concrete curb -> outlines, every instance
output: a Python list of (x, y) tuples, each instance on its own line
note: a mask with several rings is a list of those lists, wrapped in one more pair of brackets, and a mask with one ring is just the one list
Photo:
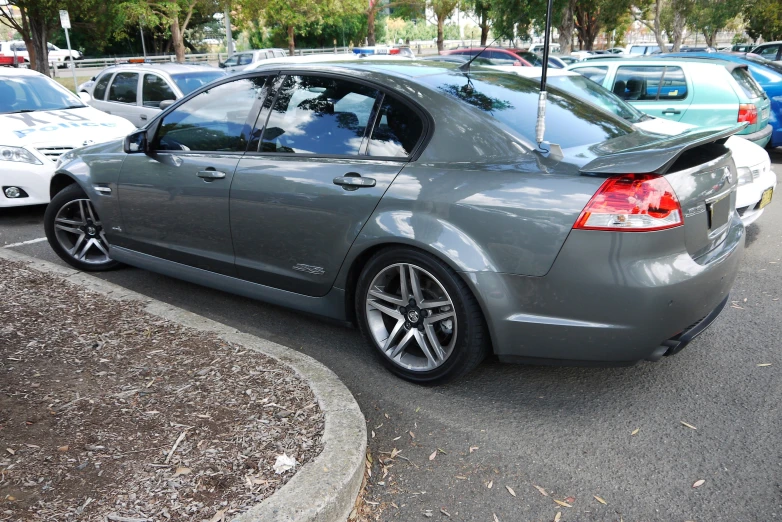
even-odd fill
[(60, 277), (65, 280), (119, 301), (138, 301), (144, 303), (147, 313), (202, 331), (213, 332), (226, 341), (240, 344), (274, 358), (294, 369), (311, 387), (325, 416), (323, 442), (324, 448), (321, 454), (296, 472), (291, 480), (270, 497), (233, 520), (237, 522), (261, 521), (266, 522), (345, 522), (352, 510), (362, 482), (367, 442), (366, 422), (353, 396), (333, 372), (311, 357), (277, 344), (239, 331), (223, 324), (156, 300), (74, 269), (58, 265), (7, 249), (0, 249), (0, 259), (24, 263), (33, 269)]

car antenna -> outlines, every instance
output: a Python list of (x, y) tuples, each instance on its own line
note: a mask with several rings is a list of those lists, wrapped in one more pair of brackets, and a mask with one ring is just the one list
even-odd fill
[[(547, 97), (547, 93), (546, 89), (547, 81), (548, 61), (550, 48), (552, 10), (553, 0), (548, 0), (547, 5), (545, 29), (545, 37), (542, 64), (542, 69), (538, 107), (537, 120), (535, 129), (536, 133), (536, 140), (538, 144), (538, 149), (542, 152), (548, 153), (553, 157), (560, 159), (563, 157), (560, 145), (548, 143), (544, 141), (545, 133), (545, 118)], [(543, 147), (544, 143), (549, 146), (547, 148)]]
[(470, 67), (471, 63), (481, 55), (487, 49), (499, 40), (499, 37), (497, 37), (489, 44), (484, 47), (481, 51), (476, 54), (468, 61), (460, 66), (459, 65), (459, 70), (469, 73), (470, 71)]

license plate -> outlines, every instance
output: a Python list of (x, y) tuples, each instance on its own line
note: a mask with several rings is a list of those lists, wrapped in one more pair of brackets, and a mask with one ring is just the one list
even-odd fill
[(718, 200), (708, 204), (707, 209), (709, 213), (709, 230), (715, 230), (727, 224), (731, 211), (731, 200), (728, 194), (727, 194)]
[(768, 107), (766, 108), (764, 108), (761, 113), (761, 120), (767, 120), (770, 116), (770, 108)]
[(758, 208), (761, 209), (763, 208), (771, 202), (773, 194), (773, 188), (769, 188), (763, 192)]

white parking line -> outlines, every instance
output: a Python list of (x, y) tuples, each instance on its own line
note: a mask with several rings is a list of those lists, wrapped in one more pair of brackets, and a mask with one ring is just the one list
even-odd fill
[(10, 248), (22, 246), (41, 242), (48, 240), (46, 239), (48, 238), (44, 237), (43, 238), (39, 238), (22, 242), (21, 242), (5, 245), (4, 248)]

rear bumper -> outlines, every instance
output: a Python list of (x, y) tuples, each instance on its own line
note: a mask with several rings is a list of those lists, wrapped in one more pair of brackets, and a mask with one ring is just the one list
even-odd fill
[(671, 356), (681, 351), (693, 340), (706, 330), (718, 317), (728, 302), (728, 297), (726, 297), (711, 313), (689, 326), (681, 333), (666, 341), (646, 359), (652, 361), (656, 361), (665, 356)]
[(471, 282), (486, 313), (495, 352), (503, 361), (589, 365), (621, 365), (661, 356), (660, 348), (667, 340), (683, 338), (694, 324), (699, 324), (725, 301), (735, 279), (743, 252), (744, 228), (737, 214), (733, 213), (725, 240), (715, 250), (698, 260), (672, 246), (684, 244), (682, 228), (650, 233), (619, 233), (584, 231), (572, 231), (550, 271), (545, 277), (531, 277), (483, 272), (463, 275)]
[(764, 147), (770, 141), (773, 130), (773, 128), (770, 124), (761, 130), (753, 133), (745, 134), (737, 134), (737, 135), (754, 143), (760, 146)]

